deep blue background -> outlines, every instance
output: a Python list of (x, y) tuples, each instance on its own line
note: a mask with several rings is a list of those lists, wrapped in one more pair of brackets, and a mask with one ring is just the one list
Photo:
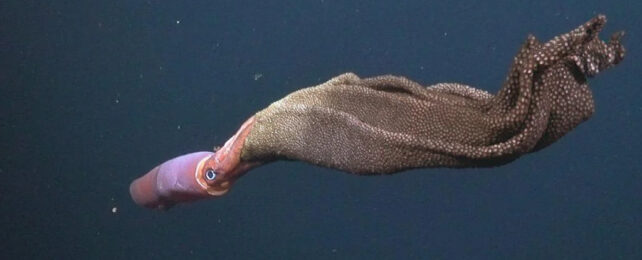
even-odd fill
[[(640, 1), (531, 1), (437, 1), (292, 1), (269, 2), (257, 1), (7, 1), (0, 3), (0, 246), (0, 256), (28, 258), (176, 258), (180, 257), (241, 258), (271, 257), (410, 258), (440, 257), (455, 258), (641, 258), (642, 224), (642, 112), (640, 80), (642, 7)], [(629, 50), (623, 63), (590, 81), (598, 108), (593, 118), (550, 147), (498, 168), (461, 170), (422, 169), (391, 176), (361, 177), (295, 162), (279, 162), (256, 169), (238, 182), (229, 194), (221, 199), (182, 206), (165, 213), (141, 209), (132, 203), (127, 190), (130, 181), (166, 159), (191, 151), (208, 150), (226, 140), (248, 116), (292, 91), (322, 82), (348, 70), (364, 77), (390, 73), (409, 77), (426, 85), (441, 82), (462, 82), (493, 92), (499, 89), (514, 54), (530, 31), (542, 41), (575, 28), (599, 12), (610, 17), (603, 38), (620, 28), (628, 31), (625, 45)]]

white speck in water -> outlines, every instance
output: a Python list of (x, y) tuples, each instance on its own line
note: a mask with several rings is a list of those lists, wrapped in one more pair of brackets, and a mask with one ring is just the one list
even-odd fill
[(176, 24), (180, 24), (180, 20), (176, 20)]
[(113, 101), (117, 104), (119, 103), (119, 99), (118, 98)]
[(254, 79), (255, 81), (258, 80), (263, 77), (263, 74), (259, 73), (255, 73), (254, 75)]
[(112, 211), (112, 213), (116, 214), (118, 210), (118, 208), (114, 206), (111, 211)]
[(177, 130), (181, 130), (181, 125), (177, 125)]

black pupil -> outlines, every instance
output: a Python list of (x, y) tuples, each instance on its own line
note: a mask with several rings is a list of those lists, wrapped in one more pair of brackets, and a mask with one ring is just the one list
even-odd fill
[(210, 170), (207, 171), (206, 174), (207, 179), (212, 180), (216, 177), (216, 175), (215, 171), (210, 169)]

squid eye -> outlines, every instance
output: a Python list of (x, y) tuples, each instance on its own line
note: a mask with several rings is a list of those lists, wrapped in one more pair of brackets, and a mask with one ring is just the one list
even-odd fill
[(217, 175), (216, 171), (215, 171), (212, 169), (208, 169), (205, 174), (206, 180), (211, 181), (215, 180), (215, 179)]

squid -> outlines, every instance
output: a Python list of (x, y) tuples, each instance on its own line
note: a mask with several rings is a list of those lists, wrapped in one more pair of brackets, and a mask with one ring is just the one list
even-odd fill
[(455, 168), (499, 166), (513, 161), (523, 155), (537, 151), (558, 140), (592, 115), (594, 111), (594, 100), (586, 80), (623, 61), (625, 50), (621, 43), (623, 32), (614, 33), (607, 43), (597, 37), (606, 22), (605, 15), (599, 15), (569, 32), (558, 36), (543, 44), (530, 34), (516, 55), (501, 89), (494, 95), (482, 90), (458, 83), (441, 83), (425, 87), (404, 77), (390, 75), (362, 78), (352, 73), (345, 73), (319, 85), (301, 89), (290, 94), (247, 119), (236, 133), (218, 150), (196, 152), (176, 157), (161, 164), (130, 184), (130, 194), (135, 204), (152, 209), (168, 209), (177, 204), (222, 196), (227, 193), (236, 181), (251, 169), (278, 160), (296, 160), (360, 175), (392, 174), (411, 169), (445, 167)]

